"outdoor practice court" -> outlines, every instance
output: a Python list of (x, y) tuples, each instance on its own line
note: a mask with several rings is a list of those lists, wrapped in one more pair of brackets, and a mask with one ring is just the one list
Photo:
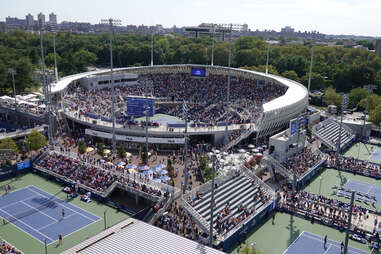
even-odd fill
[[(100, 218), (76, 206), (70, 204), (52, 195), (33, 186), (29, 186), (9, 193), (0, 197), (0, 216), (4, 219), (44, 244), (45, 238), (48, 245), (58, 240), (58, 233), (64, 237), (87, 226), (100, 220)], [(61, 210), (65, 209), (65, 216), (62, 218)]]
[[(351, 179), (347, 181), (343, 187), (345, 189), (347, 189), (362, 193), (362, 194), (366, 194), (370, 196), (373, 196), (377, 199), (373, 202), (375, 202), (375, 204), (381, 206), (381, 187), (379, 186), (373, 185), (371, 184)], [(358, 195), (356, 195), (356, 198), (358, 198)]]
[(381, 162), (381, 150), (376, 150), (370, 155), (369, 159), (372, 161), (377, 161)]
[[(306, 254), (304, 253), (313, 254), (341, 254), (341, 243), (327, 239), (326, 249), (324, 251), (324, 236), (320, 236), (307, 232), (303, 231), (298, 237), (286, 250), (283, 254)], [(354, 248), (348, 246), (348, 254), (368, 254), (368, 252)]]

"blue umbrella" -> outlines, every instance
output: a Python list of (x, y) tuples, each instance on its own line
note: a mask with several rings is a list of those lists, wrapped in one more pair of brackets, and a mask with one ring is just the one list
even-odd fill
[(129, 169), (134, 169), (138, 167), (134, 164), (130, 164), (126, 167)]
[(165, 175), (169, 172), (166, 170), (160, 169), (162, 170), (158, 170), (157, 173), (161, 175)]
[(149, 175), (153, 173), (153, 171), (151, 170), (147, 170), (142, 173), (145, 175)]
[(161, 175), (160, 180), (165, 181), (171, 180), (170, 179), (170, 177), (168, 176), (162, 176)]
[(124, 166), (127, 164), (123, 161), (119, 162), (118, 161), (117, 166)]
[(155, 166), (161, 169), (166, 168), (166, 165), (162, 164), (163, 163), (159, 163)]
[(139, 167), (139, 169), (145, 171), (151, 169), (146, 165)]
[(151, 169), (154, 173), (155, 172), (161, 169), (160, 167), (156, 166)]

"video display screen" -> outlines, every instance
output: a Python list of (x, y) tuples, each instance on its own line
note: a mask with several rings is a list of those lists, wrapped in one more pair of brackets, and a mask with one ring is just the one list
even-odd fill
[(204, 77), (206, 76), (206, 70), (203, 68), (191, 68), (191, 76)]

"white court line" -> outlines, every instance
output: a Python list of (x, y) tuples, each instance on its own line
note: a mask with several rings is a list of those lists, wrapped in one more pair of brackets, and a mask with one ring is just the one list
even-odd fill
[(290, 247), (294, 245), (299, 238), (304, 234), (305, 234), (305, 231), (301, 231), (303, 232), (292, 242), (294, 243), (291, 243), (288, 247), (283, 253), (284, 254), (286, 254)]
[[(316, 234), (310, 232), (306, 232), (306, 234), (305, 236), (311, 239), (312, 239), (323, 242), (322, 237)], [(355, 253), (356, 254), (362, 254), (367, 253), (366, 251), (362, 250), (359, 249), (348, 245), (350, 249), (350, 251)], [(333, 240), (329, 240), (333, 243), (335, 243), (335, 244), (333, 245), (337, 247), (340, 246), (338, 242)], [(336, 244), (339, 246), (334, 245)]]
[(37, 229), (39, 231), (53, 225), (58, 223), (63, 220), (65, 220), (71, 217), (77, 213), (72, 213), (72, 214), (68, 216), (63, 218), (62, 220), (50, 223), (42, 227)]
[(14, 202), (2, 207), (0, 207), (0, 209), (3, 209), (10, 206), (17, 204), (17, 203), (25, 201), (31, 199), (35, 197), (37, 197), (37, 195), (33, 195), (35, 196), (31, 196), (22, 200), (17, 200), (19, 201)]
[(334, 245), (330, 244), (329, 245), (329, 246), (325, 251), (323, 254), (324, 254), (328, 253), (329, 249)]
[[(48, 193), (48, 194), (52, 196), (56, 199), (61, 201), (64, 203), (59, 202), (59, 204), (66, 208), (68, 208), (67, 209), (79, 214), (84, 217), (90, 220), (91, 221), (99, 221), (101, 218), (93, 214), (92, 214), (93, 216), (99, 218), (96, 220), (94, 220), (84, 214), (78, 212), (65, 205), (65, 201), (61, 200), (62, 199), (57, 198), (52, 195)], [(38, 195), (39, 195), (46, 198), (52, 198), (50, 197), (45, 196), (40, 193), (39, 193), (32, 189), (28, 189), (30, 190)], [(76, 206), (76, 208), (77, 208), (86, 213), (91, 214), (91, 213), (86, 211), (81, 208)], [(46, 192), (36, 187), (33, 187), (40, 190), (41, 191), (46, 193)]]
[[(50, 241), (54, 241), (53, 239), (42, 233), (38, 231), (29, 225), (25, 223), (21, 220), (19, 220), (12, 215), (5, 211), (0, 208), (0, 211), (2, 211), (7, 214), (14, 219), (19, 222), (23, 224), (34, 231), (41, 235), (47, 237), (45, 238), (52, 240)], [(41, 243), (42, 241), (37, 238), (38, 237), (33, 236), (24, 230), (20, 227), (16, 225), (12, 222), (11, 223), (11, 224), (22, 230), (24, 232), (28, 234), (34, 238), (40, 241)]]
[(19, 202), (33, 209), (39, 213), (43, 214), (55, 221), (58, 222), (58, 220), (50, 216), (39, 210), (34, 207), (33, 207), (26, 203), (22, 201)]

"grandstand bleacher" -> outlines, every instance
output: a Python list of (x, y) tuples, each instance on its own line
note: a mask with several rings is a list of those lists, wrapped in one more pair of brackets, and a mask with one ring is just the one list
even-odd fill
[[(338, 145), (340, 133), (340, 123), (333, 119), (330, 118), (316, 125), (312, 129), (312, 134), (320, 140), (325, 145), (331, 150), (336, 151)], [(341, 130), (341, 149), (348, 147), (353, 141), (355, 137), (352, 130), (348, 127), (343, 124)]]

